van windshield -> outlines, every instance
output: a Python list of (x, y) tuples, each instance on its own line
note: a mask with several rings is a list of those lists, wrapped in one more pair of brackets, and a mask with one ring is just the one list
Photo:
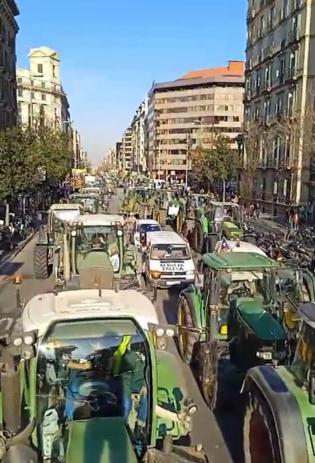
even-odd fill
[[(144, 332), (131, 319), (86, 319), (55, 323), (46, 334), (39, 347), (37, 363), (37, 377), (36, 392), (38, 427), (39, 435), (48, 424), (50, 429), (54, 429), (54, 435), (59, 435), (60, 443), (56, 447), (51, 439), (47, 439), (45, 449), (48, 458), (61, 463), (67, 442), (67, 422), (102, 417), (122, 417), (136, 446), (141, 445), (137, 440), (138, 427), (142, 428), (145, 436), (149, 428), (151, 375), (149, 350)], [(44, 441), (44, 436), (40, 436), (40, 442)]]
[(187, 245), (175, 244), (174, 245), (170, 244), (158, 244), (152, 245), (151, 252), (151, 259), (155, 260), (159, 260), (163, 259), (170, 260), (178, 259), (185, 260), (191, 259), (191, 254), (189, 249)]

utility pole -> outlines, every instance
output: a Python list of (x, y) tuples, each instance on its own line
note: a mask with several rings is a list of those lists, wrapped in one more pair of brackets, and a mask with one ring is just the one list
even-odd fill
[(188, 186), (188, 171), (190, 154), (191, 144), (191, 136), (190, 132), (187, 132), (186, 137), (186, 157), (185, 176), (185, 186), (186, 190)]

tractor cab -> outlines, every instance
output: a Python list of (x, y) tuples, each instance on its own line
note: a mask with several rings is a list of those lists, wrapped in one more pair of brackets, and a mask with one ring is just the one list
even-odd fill
[(187, 202), (187, 207), (189, 207), (195, 209), (200, 209), (198, 208), (206, 209), (209, 205), (211, 199), (209, 195), (203, 194), (191, 194), (188, 199)]
[[(39, 463), (44, 461), (58, 463), (108, 463), (162, 461), (164, 457), (158, 455), (167, 451), (167, 461), (186, 462), (205, 463), (206, 459), (201, 449), (179, 446), (179, 441), (188, 436), (192, 428), (192, 415), (198, 409), (187, 394), (182, 373), (178, 370), (176, 357), (167, 350), (168, 341), (174, 334), (172, 327), (159, 325), (157, 313), (152, 303), (145, 295), (133, 290), (124, 293), (112, 290), (93, 289), (40, 294), (31, 299), (22, 309), (22, 313), (8, 314), (1, 320), (0, 353), (1, 372), (0, 423), (0, 460), (6, 462)], [(169, 371), (174, 371), (171, 379)]]
[(251, 252), (228, 252), (226, 253), (209, 253), (202, 256), (200, 265), (203, 276), (202, 287), (192, 286), (181, 293), (178, 309), (179, 341), (179, 348), (182, 358), (187, 362), (192, 362), (193, 354), (202, 372), (202, 387), (205, 398), (210, 407), (215, 408), (217, 380), (217, 365), (220, 357), (229, 354), (231, 363), (241, 370), (245, 370), (251, 366), (263, 363), (276, 363), (284, 360), (286, 353), (286, 335), (280, 321), (277, 317), (276, 277), (277, 263), (262, 254)]
[(69, 203), (76, 204), (81, 204), (84, 210), (85, 215), (86, 214), (96, 214), (100, 213), (105, 212), (105, 208), (103, 206), (103, 201), (100, 195), (91, 193), (76, 193), (69, 196)]
[(228, 239), (236, 239), (241, 237), (242, 233), (242, 225), (243, 221), (241, 211), (238, 205), (234, 203), (229, 203), (211, 202), (211, 204), (208, 213), (208, 218), (210, 226), (210, 231), (216, 233)]
[(87, 215), (80, 218), (80, 221), (75, 221), (70, 224), (69, 231), (69, 237), (70, 271), (68, 277), (66, 287), (69, 288), (77, 287), (86, 288), (93, 288), (97, 284), (103, 288), (112, 289), (116, 285), (129, 287), (133, 285), (138, 287), (139, 283), (138, 273), (140, 274), (142, 270), (139, 262), (140, 258), (134, 245), (128, 244), (126, 242), (124, 230), (124, 217), (117, 215), (102, 214), (98, 215)]

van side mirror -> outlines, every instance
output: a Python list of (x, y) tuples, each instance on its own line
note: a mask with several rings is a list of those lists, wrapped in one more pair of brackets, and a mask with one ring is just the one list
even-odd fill
[(315, 370), (311, 369), (309, 372), (309, 379), (308, 390), (309, 402), (311, 405), (315, 405)]

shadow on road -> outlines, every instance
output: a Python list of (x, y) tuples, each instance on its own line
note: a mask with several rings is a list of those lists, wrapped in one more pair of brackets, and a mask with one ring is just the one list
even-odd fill
[(0, 279), (5, 280), (7, 280), (5, 279), (10, 278), (18, 272), (24, 264), (23, 262), (9, 262), (0, 267), (0, 277), (5, 277)]
[(165, 290), (161, 290), (168, 296), (164, 298), (163, 303), (163, 309), (165, 317), (167, 321), (167, 323), (172, 324), (176, 324), (177, 322), (177, 307), (180, 290), (175, 288), (171, 289)]

